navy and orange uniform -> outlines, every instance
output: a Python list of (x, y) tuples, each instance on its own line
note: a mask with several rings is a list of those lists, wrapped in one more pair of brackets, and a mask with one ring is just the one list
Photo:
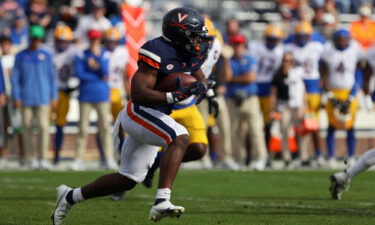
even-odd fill
[[(163, 79), (167, 76), (173, 73), (182, 73), (191, 74), (196, 71), (200, 69), (201, 65), (205, 62), (206, 55), (196, 56), (186, 54), (183, 54), (177, 49), (168, 40), (163, 37), (159, 37), (145, 43), (141, 48), (139, 52), (139, 58), (138, 62), (141, 62), (159, 71), (157, 77), (156, 85)], [(153, 107), (155, 109), (169, 115), (173, 108), (174, 104), (167, 104), (165, 105)]]

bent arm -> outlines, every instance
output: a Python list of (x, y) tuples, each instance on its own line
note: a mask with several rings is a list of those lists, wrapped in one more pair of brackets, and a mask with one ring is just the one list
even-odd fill
[(153, 89), (155, 85), (157, 78), (158, 70), (154, 69), (142, 62), (140, 62), (139, 67), (133, 77), (131, 81), (131, 98), (134, 103), (145, 106), (154, 106), (159, 105), (168, 104), (166, 94), (165, 92), (161, 92)]

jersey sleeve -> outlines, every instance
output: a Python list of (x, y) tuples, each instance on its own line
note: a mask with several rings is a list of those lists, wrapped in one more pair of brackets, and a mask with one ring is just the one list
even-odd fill
[(150, 66), (151, 67), (159, 70), (160, 69), (161, 61), (160, 53), (156, 47), (151, 43), (153, 42), (147, 42), (147, 43), (143, 45), (139, 51), (139, 55), (138, 62), (142, 62)]

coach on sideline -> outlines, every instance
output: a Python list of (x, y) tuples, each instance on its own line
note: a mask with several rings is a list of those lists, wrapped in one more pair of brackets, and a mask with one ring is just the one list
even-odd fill
[[(46, 159), (48, 151), (49, 141), (49, 122), (50, 104), (55, 108), (57, 93), (57, 81), (51, 55), (40, 47), (42, 39), (44, 38), (45, 32), (44, 28), (38, 25), (34, 25), (30, 27), (30, 42), (29, 47), (19, 52), (16, 56), (13, 74), (11, 78), (12, 90), (12, 96), (14, 100), (16, 108), (22, 108), (23, 124), (24, 125), (23, 138), (24, 145), (26, 149), (25, 156), (31, 169), (49, 169), (51, 164)], [(35, 147), (32, 142), (33, 126), (33, 118), (35, 118), (39, 129), (38, 138), (38, 152), (35, 151)]]

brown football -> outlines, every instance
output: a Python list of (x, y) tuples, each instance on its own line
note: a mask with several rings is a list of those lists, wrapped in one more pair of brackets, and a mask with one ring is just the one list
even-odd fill
[(166, 92), (174, 91), (176, 88), (176, 81), (177, 77), (180, 77), (182, 84), (185, 87), (187, 87), (193, 83), (197, 81), (195, 77), (194, 76), (183, 73), (173, 73), (166, 76), (166, 77), (158, 82), (155, 89), (159, 91)]

